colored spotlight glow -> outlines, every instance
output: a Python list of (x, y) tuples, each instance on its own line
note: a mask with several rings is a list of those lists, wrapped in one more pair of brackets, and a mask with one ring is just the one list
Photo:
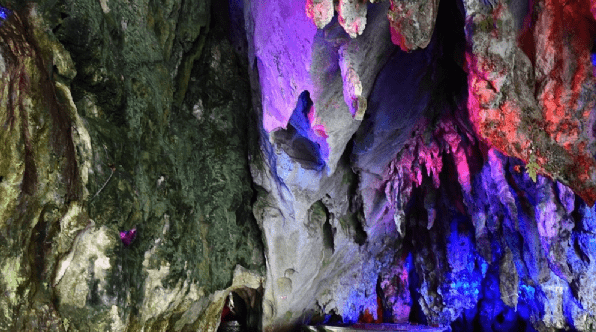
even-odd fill
[(0, 7), (0, 20), (6, 20), (10, 14), (10, 11), (8, 9), (1, 6)]
[(122, 242), (125, 247), (129, 246), (136, 237), (136, 232), (137, 234), (136, 228), (133, 228), (133, 229), (126, 231), (121, 231), (120, 234), (120, 238)]

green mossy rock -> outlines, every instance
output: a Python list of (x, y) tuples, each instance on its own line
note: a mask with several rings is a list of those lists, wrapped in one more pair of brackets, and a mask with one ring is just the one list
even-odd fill
[[(11, 8), (15, 14), (0, 29), (2, 55), (29, 50), (29, 57), (0, 57), (0, 122), (5, 125), (0, 133), (0, 144), (5, 147), (0, 156), (0, 269), (0, 290), (7, 295), (0, 299), (0, 330), (31, 331), (128, 330), (177, 331), (195, 328), (220, 312), (207, 310), (215, 292), (230, 287), (236, 265), (264, 274), (264, 262), (261, 236), (251, 212), (252, 189), (248, 163), (248, 126), (251, 114), (250, 90), (246, 69), (225, 37), (225, 32), (209, 2), (134, 0), (127, 1), (49, 0), (23, 5), (14, 1), (0, 1), (1, 5)], [(135, 228), (138, 236), (126, 248), (119, 239), (119, 232)], [(23, 88), (15, 75), (25, 73), (29, 84)], [(7, 49), (7, 40), (19, 40), (12, 49)]]

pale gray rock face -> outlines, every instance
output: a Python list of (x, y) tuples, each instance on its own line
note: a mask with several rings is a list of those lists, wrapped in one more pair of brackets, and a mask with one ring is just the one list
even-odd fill
[[(394, 254), (388, 245), (396, 241), (393, 221), (389, 218), (383, 227), (379, 225), (365, 225), (363, 230), (357, 227), (360, 220), (353, 221), (354, 216), (350, 209), (350, 180), (355, 175), (342, 163), (331, 177), (302, 168), (298, 162), (292, 160), (283, 152), (271, 147), (273, 154), (264, 163), (275, 162), (276, 167), (270, 171), (260, 172), (253, 166), (254, 177), (263, 190), (259, 194), (254, 210), (264, 235), (268, 268), (264, 300), (264, 327), (271, 329), (281, 328), (303, 318), (305, 311), (329, 314), (334, 312), (349, 321), (355, 321), (362, 310), (376, 305), (376, 294), (370, 292), (376, 285), (380, 268), (390, 263)], [(365, 231), (366, 241), (361, 238)], [(286, 179), (281, 185), (279, 179)]]
[(126, 329), (125, 317), (121, 314), (118, 308), (119, 302), (118, 295), (112, 292), (110, 281), (110, 274), (118, 259), (115, 253), (120, 244), (119, 238), (117, 233), (105, 227), (97, 227), (92, 221), (77, 237), (70, 252), (60, 263), (53, 283), (59, 299), (58, 304), (58, 309), (64, 316), (72, 317), (72, 324), (79, 326), (89, 326), (85, 319), (91, 316), (98, 322), (97, 327), (115, 331), (122, 331)]

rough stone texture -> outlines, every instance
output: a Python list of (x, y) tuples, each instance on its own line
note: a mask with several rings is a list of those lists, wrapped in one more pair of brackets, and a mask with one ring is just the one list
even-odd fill
[(265, 157), (261, 164), (253, 164), (253, 175), (257, 184), (263, 188), (253, 209), (264, 233), (268, 269), (263, 308), (265, 330), (275, 330), (290, 326), (298, 321), (310, 319), (308, 315), (338, 313), (347, 321), (355, 322), (365, 309), (376, 307), (377, 298), (374, 292), (378, 270), (392, 261), (393, 251), (383, 245), (395, 242), (395, 233), (392, 229), (393, 222), (389, 219), (385, 226), (388, 231), (381, 231), (378, 225), (365, 225), (363, 231), (357, 211), (350, 211), (350, 202), (345, 198), (350, 196), (350, 184), (354, 179), (350, 169), (342, 162), (332, 177), (321, 176), (320, 172), (304, 169), (283, 152), (264, 141)]
[[(256, 110), (262, 107), (261, 151), (253, 159), (252, 169), (254, 181), (260, 188), (254, 211), (263, 232), (268, 268), (263, 308), (265, 330), (273, 330), (289, 326), (314, 314), (336, 313), (353, 323), (365, 309), (376, 307), (377, 297), (374, 292), (379, 269), (393, 260), (394, 252), (380, 244), (395, 242), (394, 232), (383, 232), (372, 224), (362, 226), (357, 207), (350, 203), (354, 176), (342, 154), (349, 139), (356, 129), (366, 107), (365, 100), (371, 89), (374, 78), (392, 48), (386, 21), (377, 18), (383, 17), (388, 4), (371, 7), (367, 14), (378, 23), (369, 25), (362, 36), (352, 40), (344, 31), (337, 19), (333, 19), (323, 30), (315, 32), (304, 11), (297, 12), (283, 2), (260, 5), (246, 2), (249, 43), (249, 62), (258, 64), (252, 71), (253, 83), (259, 82), (254, 101)], [(293, 132), (300, 134), (302, 139), (317, 143), (326, 165), (323, 169), (308, 167), (296, 157), (296, 135), (290, 142), (285, 138)], [(271, 21), (281, 19), (269, 14), (283, 9), (301, 18), (289, 25), (272, 26)], [(312, 105), (301, 97), (304, 90), (308, 90)], [(272, 122), (284, 128), (270, 134), (275, 127)], [(327, 140), (317, 140), (315, 133)], [(379, 256), (374, 261), (364, 257)], [(389, 218), (387, 227), (391, 228), (393, 223)], [(280, 39), (280, 44), (268, 42)], [(272, 107), (279, 116), (273, 116)]]
[(334, 9), (334, 0), (306, 0), (306, 15), (313, 20), (318, 29), (322, 29), (330, 22), (337, 10), (339, 23), (344, 30), (351, 38), (355, 38), (363, 33), (366, 27), (367, 19), (368, 0), (341, 0), (337, 2)]
[[(404, 1), (398, 0), (390, 0), (390, 6), (387, 11), (392, 42), (403, 50), (408, 51), (426, 47), (431, 39), (435, 25), (439, 4), (439, 0), (408, 0)], [(367, 24), (367, 12), (369, 0), (339, 0), (336, 5), (336, 9), (339, 23), (351, 38), (355, 38), (362, 34)], [(330, 22), (334, 15), (333, 0), (306, 0), (306, 12), (308, 17), (312, 19), (317, 28), (322, 29)], [(520, 5), (515, 8), (526, 8), (519, 0)], [(370, 0), (371, 5), (377, 1)]]
[[(84, 154), (89, 145), (89, 138), (66, 94), (52, 82), (46, 68), (52, 64), (53, 54), (62, 54), (56, 58), (68, 59), (64, 49), (53, 40), (45, 35), (39, 20), (26, 14), (13, 13), (0, 27), (0, 36), (4, 65), (4, 69), (0, 74), (0, 121), (2, 125), (0, 140), (3, 147), (0, 165), (0, 196), (2, 200), (0, 208), (2, 255), (0, 259), (2, 268), (1, 288), (4, 295), (1, 301), (0, 328), (4, 330), (63, 329), (60, 317), (51, 301), (53, 291), (51, 279), (59, 259), (69, 251), (77, 232), (84, 228), (89, 218), (81, 208), (86, 195), (83, 189), (87, 181), (85, 165), (78, 162), (75, 147), (81, 149), (78, 154)], [(60, 65), (58, 73), (72, 77), (73, 67)], [(24, 312), (19, 311), (22, 307), (30, 308)]]
[[(0, 288), (5, 295), (1, 300), (0, 329), (14, 331), (62, 331), (187, 330), (216, 331), (225, 298), (228, 291), (244, 289), (246, 300), (257, 299), (259, 284), (231, 280), (237, 264), (264, 273), (262, 242), (249, 205), (252, 194), (248, 160), (248, 111), (250, 91), (242, 63), (225, 37), (227, 30), (227, 9), (211, 12), (210, 2), (167, 1), (158, 3), (151, 1), (107, 2), (66, 0), (29, 3), (2, 1), (2, 5), (12, 8), (0, 27), (2, 63), (0, 75), (0, 110), (2, 154), (0, 158), (1, 221), (2, 247)], [(119, 232), (134, 229), (137, 233), (127, 246), (119, 239)]]
[(396, 255), (393, 262), (387, 267), (385, 271), (382, 270), (379, 275), (382, 294), (377, 294), (385, 299), (380, 308), (389, 308), (391, 315), (392, 322), (407, 322), (411, 311), (411, 305), (412, 301), (409, 289), (409, 273), (412, 267), (412, 261), (411, 256), (405, 257), (402, 255)]
[[(363, 122), (355, 143), (353, 159), (360, 174), (360, 187), (366, 223), (393, 215), (404, 246), (413, 252), (415, 269), (418, 280), (419, 299), (414, 296), (426, 321), (474, 330), (472, 319), (478, 317), (483, 330), (515, 329), (515, 319), (528, 321), (541, 331), (572, 326), (580, 330), (588, 330), (592, 324), (586, 299), (593, 291), (583, 272), (594, 247), (573, 245), (571, 239), (582, 233), (572, 226), (587, 217), (571, 217), (580, 211), (592, 211), (582, 203), (578, 207), (567, 186), (535, 175), (535, 167), (545, 161), (520, 154), (531, 148), (556, 151), (548, 155), (560, 162), (570, 163), (578, 152), (564, 152), (560, 142), (570, 140), (569, 136), (555, 135), (560, 121), (548, 125), (550, 116), (540, 113), (548, 108), (536, 97), (534, 61), (522, 39), (521, 47), (517, 46), (518, 37), (524, 33), (527, 9), (524, 5), (468, 1), (464, 5), (468, 19), (467, 40), (471, 50), (464, 68), (468, 71), (470, 127), (460, 112), (455, 111), (455, 121), (445, 118), (434, 123), (420, 118), (434, 116), (423, 102), (397, 99), (401, 92), (407, 94), (409, 86), (426, 87), (424, 80), (411, 82), (412, 77), (419, 78), (425, 75), (399, 75), (399, 64), (386, 71), (398, 77), (397, 84), (384, 77), (384, 69), (377, 80), (379, 95), (375, 87), (368, 102), (368, 119)], [(556, 71), (551, 85), (564, 82), (559, 94), (565, 101), (574, 96), (565, 82), (578, 82), (579, 96), (590, 96), (589, 74), (580, 65), (574, 80)], [(568, 114), (578, 128), (592, 128), (591, 112)], [(564, 52), (577, 48), (580, 53), (552, 63), (553, 56), (546, 55), (550, 66), (581, 56), (580, 42), (571, 39)], [(554, 176), (568, 183), (575, 174), (556, 162), (554, 168), (562, 166)], [(506, 158), (486, 143), (531, 163), (525, 169), (519, 160)], [(400, 297), (385, 282), (384, 295), (395, 301)], [(407, 64), (405, 55), (395, 55), (405, 67), (415, 69), (419, 59)], [(576, 187), (576, 191), (591, 204), (589, 191)], [(587, 149), (594, 138), (584, 132), (581, 136)], [(388, 105), (400, 105), (411, 113), (394, 112)], [(593, 107), (577, 98), (581, 101), (573, 103), (586, 111)], [(429, 72), (437, 72), (437, 59), (431, 59)], [(431, 42), (429, 55), (441, 50)], [(492, 105), (485, 109), (478, 113), (479, 105)], [(410, 317), (420, 315), (413, 307)], [(580, 13), (579, 26), (583, 24), (584, 15)], [(480, 142), (475, 137), (473, 127), (480, 136)], [(529, 127), (523, 123), (544, 125)], [(452, 234), (446, 242), (443, 234)], [(583, 42), (582, 46), (585, 50), (589, 42)], [(558, 38), (556, 45), (567, 38)], [(425, 130), (430, 124), (435, 130)], [(532, 25), (533, 32), (541, 29)]]
[[(355, 137), (352, 158), (354, 165), (360, 172), (359, 189), (363, 197), (364, 213), (367, 220), (381, 219), (386, 215), (392, 215), (399, 231), (403, 234), (404, 208), (408, 203), (413, 182), (420, 185), (423, 173), (433, 174), (437, 187), (442, 161), (441, 152), (450, 150), (465, 159), (458, 147), (459, 134), (454, 131), (454, 119), (447, 119), (438, 126), (435, 131), (432, 127), (437, 116), (452, 108), (460, 109), (463, 97), (461, 86), (465, 80), (464, 73), (451, 58), (451, 54), (456, 52), (463, 42), (463, 34), (452, 29), (447, 29), (447, 21), (441, 20), (430, 44), (426, 49), (409, 52), (395, 52), (378, 76), (369, 100), (370, 114), (360, 127)], [(435, 135), (445, 138), (449, 143), (440, 145), (431, 138)], [(451, 15), (449, 8), (443, 5), (443, 15)], [(433, 209), (431, 200), (427, 203), (429, 211)], [(429, 216), (429, 226), (433, 223), (432, 212)], [(458, 164), (464, 167), (465, 160)], [(460, 176), (465, 177), (463, 169)], [(433, 143), (427, 147), (430, 139)], [(470, 180), (462, 179), (462, 183)], [(401, 158), (394, 158), (399, 154)], [(418, 162), (418, 155), (422, 156)]]
[[(591, 63), (590, 46), (594, 38), (594, 27), (596, 23), (588, 11), (589, 1), (581, 1), (570, 4), (558, 1), (546, 1), (538, 6), (537, 12), (539, 16), (534, 31), (536, 43), (535, 69), (537, 89), (536, 95), (541, 111), (548, 137), (565, 150), (561, 154), (571, 156), (570, 160), (558, 164), (559, 160), (556, 156), (547, 155), (547, 158), (556, 160), (551, 167), (554, 177), (566, 183), (591, 205), (596, 199), (596, 164), (593, 157), (596, 152), (594, 144), (594, 116), (591, 111), (594, 107), (595, 89), (595, 82)], [(562, 23), (571, 21), (575, 22), (571, 30), (560, 29)]]
[(404, 51), (410, 51), (419, 48), (425, 48), (430, 42), (434, 29), (439, 6), (439, 0), (424, 0), (420, 1), (412, 0), (403, 1), (399, 0), (391, 0), (391, 6), (388, 12), (388, 17), (390, 24), (392, 42), (397, 45)]
[(349, 34), (351, 38), (355, 38), (363, 33), (367, 23), (367, 0), (339, 0), (337, 7), (338, 15), (338, 20), (341, 26), (344, 28), (345, 32)]
[[(536, 6), (537, 19), (534, 23), (534, 44), (525, 46), (525, 54), (516, 42), (517, 33), (511, 12), (506, 4), (501, 2), (487, 13), (482, 7), (474, 6), (474, 1), (466, 1), (467, 37), (472, 49), (467, 55), (470, 118), (480, 136), (490, 144), (507, 154), (521, 159), (535, 167), (538, 172), (548, 175), (567, 184), (591, 205), (596, 199), (596, 163), (593, 157), (593, 116), (590, 111), (593, 107), (594, 81), (590, 64), (589, 47), (592, 37), (589, 32), (594, 23), (592, 18), (583, 12), (581, 3), (565, 5), (557, 1), (539, 2)], [(563, 35), (562, 22), (576, 21), (576, 32)]]
[[(553, 331), (559, 329), (590, 331), (596, 323), (596, 210), (594, 203), (594, 68), (590, 62), (595, 23), (588, 1), (397, 1), (378, 3), (316, 0), (292, 1), (228, 1), (226, 5), (177, 0), (82, 1), (66, 0), (29, 2), (1, 0), (0, 15), (0, 285), (0, 331), (214, 331), (233, 309), (251, 312), (241, 322), (247, 330), (284, 331), (301, 324), (411, 322), (460, 331)], [(392, 33), (400, 35), (401, 50), (391, 43)]]
[(317, 28), (322, 29), (331, 21), (334, 15), (334, 9), (333, 0), (307, 0), (306, 5), (306, 12), (308, 17), (311, 18), (317, 27)]
[(249, 57), (255, 61), (259, 74), (259, 86), (262, 94), (263, 126), (268, 133), (282, 129), (286, 129), (300, 95), (305, 91), (309, 92), (314, 105), (308, 116), (317, 121), (311, 121), (310, 126), (320, 125), (318, 130), (324, 139), (317, 139), (329, 174), (333, 172), (351, 136), (355, 131), (367, 107), (366, 101), (377, 73), (384, 63), (391, 48), (386, 20), (381, 19), (388, 4), (375, 5), (368, 14), (376, 23), (368, 27), (365, 34), (356, 39), (351, 39), (343, 30), (336, 19), (319, 32), (306, 15), (303, 2), (281, 1), (282, 2), (246, 3), (249, 41)]
[[(528, 320), (540, 331), (573, 327), (586, 332), (594, 322), (589, 313), (595, 302), (586, 300), (593, 292), (593, 280), (589, 281), (584, 273), (591, 269), (594, 246), (585, 244), (585, 230), (572, 227), (575, 223), (590, 224), (592, 209), (581, 202), (579, 207), (574, 207), (573, 218), (566, 210), (567, 203), (556, 196), (566, 192), (563, 185), (539, 176), (536, 185), (527, 173), (520, 171), (521, 161), (505, 157), (492, 148), (488, 153), (488, 160), (479, 172), (470, 167), (471, 195), (475, 200), (468, 200), (464, 184), (448, 185), (444, 181), (458, 181), (458, 158), (444, 158), (440, 176), (441, 184), (435, 192), (433, 174), (423, 174), (421, 184), (411, 189), (411, 198), (403, 213), (405, 237), (401, 245), (411, 250), (418, 279), (419, 303), (427, 321), (434, 324), (452, 324), (453, 329), (470, 331), (479, 329), (472, 324), (478, 324), (486, 331), (498, 331), (522, 328), (515, 320)], [(479, 156), (467, 149), (467, 163), (477, 166)], [(429, 204), (436, 210), (434, 224), (429, 224)], [(410, 284), (413, 275), (409, 273)]]

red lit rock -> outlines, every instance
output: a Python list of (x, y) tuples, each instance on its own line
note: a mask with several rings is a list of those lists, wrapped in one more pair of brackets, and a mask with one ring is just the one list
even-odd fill
[(544, 129), (551, 144), (561, 147), (560, 152), (566, 157), (555, 163), (550, 160), (547, 169), (556, 177), (560, 177), (589, 204), (593, 204), (596, 199), (596, 163), (591, 156), (595, 152), (585, 150), (594, 140), (593, 130), (594, 121), (590, 114), (594, 107), (595, 94), (590, 52), (595, 30), (594, 20), (589, 10), (590, 6), (587, 0), (570, 2), (555, 0), (547, 0), (537, 6), (538, 18), (533, 32), (536, 46), (536, 96), (544, 121)]
[(467, 23), (473, 31), (472, 36), (468, 36), (468, 41), (471, 45), (472, 52), (466, 54), (469, 93), (468, 108), (470, 119), (481, 138), (485, 139), (492, 145), (508, 154), (526, 160), (524, 155), (532, 144), (531, 134), (528, 130), (528, 126), (523, 124), (524, 120), (531, 120), (532, 113), (521, 111), (537, 108), (532, 96), (530, 76), (531, 65), (528, 58), (516, 45), (512, 18), (505, 5), (500, 5), (492, 14), (468, 13)]
[[(567, 184), (587, 202), (592, 205), (596, 199), (596, 162), (585, 149), (594, 139), (592, 133), (593, 121), (590, 117), (590, 111), (593, 107), (594, 85), (590, 63), (591, 33), (593, 21), (587, 10), (587, 4), (576, 3), (564, 5), (554, 0), (537, 5), (537, 19), (534, 32), (536, 68), (532, 68), (532, 64), (527, 56), (517, 45), (517, 34), (513, 27), (512, 17), (506, 5), (502, 4), (487, 14), (467, 8), (468, 39), (471, 51), (466, 55), (469, 93), (468, 108), (471, 120), (480, 137), (500, 151), (528, 162), (532, 159), (538, 166), (539, 173), (558, 179)], [(575, 22), (573, 28), (563, 22)]]

